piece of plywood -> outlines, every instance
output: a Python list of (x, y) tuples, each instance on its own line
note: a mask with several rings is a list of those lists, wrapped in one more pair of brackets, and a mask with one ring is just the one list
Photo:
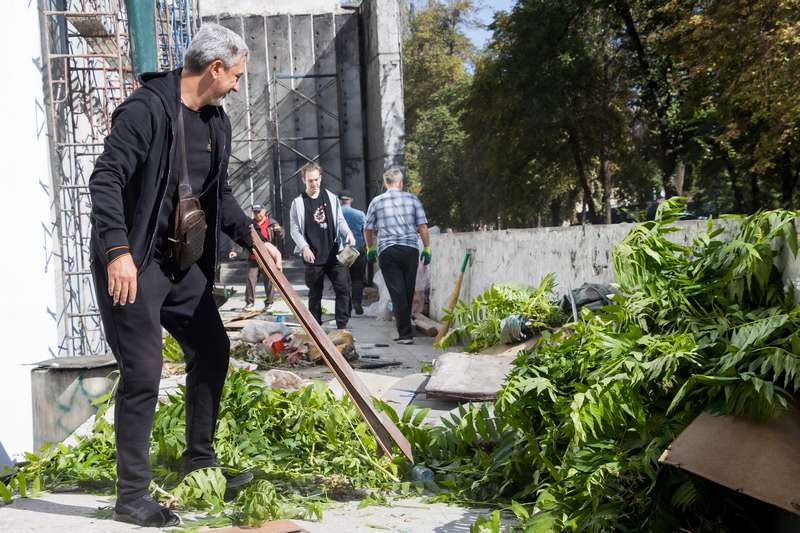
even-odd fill
[(660, 462), (680, 468), (742, 493), (800, 515), (800, 412), (793, 410), (781, 414), (766, 422), (759, 422), (746, 419), (703, 413), (690, 423), (661, 456)]
[(410, 443), (385, 413), (378, 412), (373, 405), (370, 392), (335, 346), (333, 342), (313, 317), (289, 281), (270, 256), (265, 245), (260, 239), (254, 229), (250, 228), (254, 246), (253, 250), (260, 268), (270, 278), (281, 293), (285, 301), (320, 351), (325, 362), (342, 385), (360, 412), (376, 439), (379, 449), (391, 457), (393, 455), (392, 444), (396, 444), (405, 456), (413, 463), (413, 456)]
[(450, 352), (437, 357), (434, 363), (430, 379), (425, 389), (426, 393), (432, 397), (465, 400), (493, 400), (504, 383), (508, 374), (511, 370), (515, 355), (491, 355)]

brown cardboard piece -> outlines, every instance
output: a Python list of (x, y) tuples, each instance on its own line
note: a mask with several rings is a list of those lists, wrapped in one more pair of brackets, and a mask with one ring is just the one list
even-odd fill
[(793, 410), (780, 414), (765, 423), (746, 419), (703, 413), (690, 423), (661, 456), (660, 462), (680, 468), (729, 488), (800, 515), (800, 412)]

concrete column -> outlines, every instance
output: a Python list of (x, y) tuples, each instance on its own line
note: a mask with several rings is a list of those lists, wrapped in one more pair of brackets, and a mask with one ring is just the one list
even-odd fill
[(367, 139), (368, 158), (367, 167), (368, 197), (372, 198), (381, 192), (383, 171), (391, 167), (398, 167), (405, 171), (404, 144), (405, 140), (402, 62), (402, 8), (399, 0), (375, 0), (361, 4), (365, 30), (364, 60), (366, 65)]

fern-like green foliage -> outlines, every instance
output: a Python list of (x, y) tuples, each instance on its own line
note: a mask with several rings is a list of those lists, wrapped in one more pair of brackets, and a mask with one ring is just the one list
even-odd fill
[[(413, 437), (415, 456), (434, 470), (436, 482), (450, 491), (439, 498), (488, 503), (513, 510), (525, 531), (630, 531), (671, 532), (759, 531), (756, 517), (747, 513), (740, 497), (675, 468), (661, 466), (657, 460), (672, 440), (702, 411), (765, 419), (792, 405), (800, 387), (800, 311), (784, 288), (779, 259), (786, 248), (796, 254), (795, 212), (762, 212), (715, 228), (712, 223), (688, 245), (677, 244), (669, 239), (685, 203), (681, 198), (662, 203), (655, 221), (637, 225), (614, 250), (613, 259), (620, 292), (612, 304), (594, 313), (584, 311), (579, 320), (553, 332), (545, 330), (535, 347), (521, 354), (494, 405), (466, 409), (437, 428), (405, 428)], [(489, 314), (480, 304), (469, 309), (470, 316)]]
[[(235, 523), (255, 526), (274, 518), (320, 518), (324, 504), (344, 488), (351, 495), (367, 489), (390, 490), (396, 488), (397, 466), (386, 458), (376, 459), (378, 446), (356, 408), (347, 399), (337, 400), (323, 382), (315, 383), (301, 390), (289, 392), (266, 387), (259, 373), (238, 370), (230, 374), (225, 384), (216, 433), (215, 450), (220, 463), (254, 471), (255, 481), (240, 491), (233, 500), (227, 500), (225, 479), (218, 468), (198, 470), (184, 478), (179, 473), (180, 458), (185, 446), (184, 388), (158, 407), (154, 419), (151, 445), (154, 479), (151, 488), (156, 498), (174, 501), (179, 509), (199, 512), (201, 521), (186, 525), (194, 527), (200, 524), (219, 526)], [(110, 394), (96, 419), (92, 435), (79, 440), (76, 446), (57, 445), (27, 456), (28, 462), (6, 483), (0, 482), (0, 498), (9, 499), (15, 494), (22, 496), (66, 485), (76, 485), (96, 491), (114, 492), (116, 456), (113, 427), (102, 416), (112, 400)]]
[(440, 342), (439, 347), (446, 348), (456, 342), (464, 344), (467, 350), (473, 352), (492, 346), (500, 342), (500, 324), (503, 319), (511, 315), (522, 315), (529, 320), (534, 331), (560, 325), (563, 321), (563, 315), (554, 300), (555, 276), (551, 273), (543, 278), (538, 287), (534, 288), (512, 283), (494, 284), (470, 302), (459, 301), (451, 312), (446, 313), (445, 318), (451, 326), (448, 333)]

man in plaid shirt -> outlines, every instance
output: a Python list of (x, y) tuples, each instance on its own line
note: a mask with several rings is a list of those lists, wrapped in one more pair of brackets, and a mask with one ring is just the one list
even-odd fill
[[(379, 264), (392, 301), (399, 336), (394, 340), (400, 344), (413, 344), (413, 332), (411, 322), (411, 309), (418, 265), (420, 258), (427, 266), (432, 258), (426, 215), (421, 203), (415, 195), (403, 191), (403, 176), (400, 170), (390, 169), (382, 175), (386, 192), (373, 199), (368, 208), (364, 228), (364, 235), (367, 248), (367, 258), (371, 263), (380, 257)], [(418, 248), (418, 237), (422, 239), (423, 249), (421, 255)], [(377, 233), (377, 247), (374, 245)]]

